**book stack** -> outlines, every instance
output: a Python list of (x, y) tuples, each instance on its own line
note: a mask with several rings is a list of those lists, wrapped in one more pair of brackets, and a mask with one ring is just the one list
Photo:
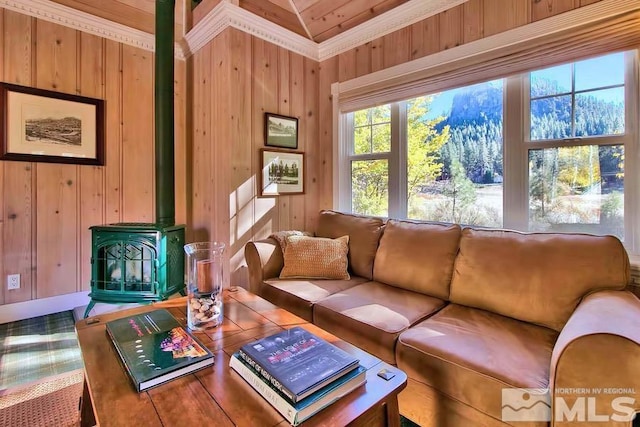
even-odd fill
[(196, 370), (212, 365), (214, 361), (214, 355), (191, 334), (164, 308), (107, 322), (106, 329), (126, 371), (137, 391), (141, 392), (170, 380), (190, 373)]
[(231, 357), (230, 366), (293, 425), (297, 425), (366, 382), (366, 369), (359, 365), (359, 360), (343, 350), (299, 327), (290, 329), (247, 344)]

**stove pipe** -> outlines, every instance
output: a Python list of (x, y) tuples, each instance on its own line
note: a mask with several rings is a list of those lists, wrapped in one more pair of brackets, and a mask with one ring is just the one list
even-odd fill
[(174, 34), (175, 0), (156, 0), (155, 29), (155, 167), (156, 179), (155, 183), (156, 203), (156, 224), (170, 226), (175, 224), (175, 193), (174, 138)]

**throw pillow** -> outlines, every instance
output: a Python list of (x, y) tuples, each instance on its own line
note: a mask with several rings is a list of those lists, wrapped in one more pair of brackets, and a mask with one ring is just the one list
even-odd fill
[(300, 236), (288, 236), (286, 248), (284, 255), (284, 266), (279, 277), (285, 278), (328, 279), (349, 280), (350, 276), (347, 270), (348, 264), (347, 258), (348, 250), (349, 236), (347, 235), (335, 239)]
[(312, 236), (312, 234), (308, 232), (304, 231), (290, 230), (285, 231), (279, 231), (271, 234), (268, 238), (272, 238), (277, 241), (284, 255), (284, 251), (285, 253), (287, 242), (287, 238), (294, 235), (303, 236)]

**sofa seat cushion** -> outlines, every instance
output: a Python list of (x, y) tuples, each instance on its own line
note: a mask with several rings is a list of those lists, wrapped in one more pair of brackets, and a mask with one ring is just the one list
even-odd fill
[(334, 294), (317, 302), (313, 309), (313, 320), (314, 324), (375, 355), (388, 363), (395, 364), (395, 345), (398, 335), (410, 326), (431, 315), (443, 307), (445, 302), (437, 298), (376, 282), (367, 282)]
[(349, 280), (334, 280), (290, 279), (270, 279), (265, 281), (262, 290), (261, 296), (276, 305), (289, 311), (310, 322), (312, 321), (312, 307), (315, 302), (331, 295), (367, 281), (367, 279), (353, 275)]
[(450, 303), (436, 314), (400, 334), (396, 350), (397, 366), (406, 372), (409, 377), (428, 385), (457, 400), (478, 409), (499, 420), (501, 416), (502, 388), (548, 388), (551, 353), (559, 333), (551, 329), (527, 323), (482, 310)]

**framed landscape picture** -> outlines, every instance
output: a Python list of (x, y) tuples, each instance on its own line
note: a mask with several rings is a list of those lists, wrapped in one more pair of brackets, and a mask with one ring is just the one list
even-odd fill
[(0, 104), (3, 109), (0, 124), (0, 134), (3, 138), (0, 160), (10, 160), (32, 162), (66, 163), (92, 165), (104, 165), (104, 101), (97, 99), (27, 87), (4, 83), (0, 83)]
[(262, 169), (260, 183), (260, 196), (266, 196), (304, 194), (304, 174), (305, 170), (304, 159), (304, 153), (262, 149), (261, 151)]
[(297, 149), (298, 145), (298, 119), (294, 117), (290, 117), (269, 113), (265, 113), (265, 145), (275, 147), (294, 149)]

